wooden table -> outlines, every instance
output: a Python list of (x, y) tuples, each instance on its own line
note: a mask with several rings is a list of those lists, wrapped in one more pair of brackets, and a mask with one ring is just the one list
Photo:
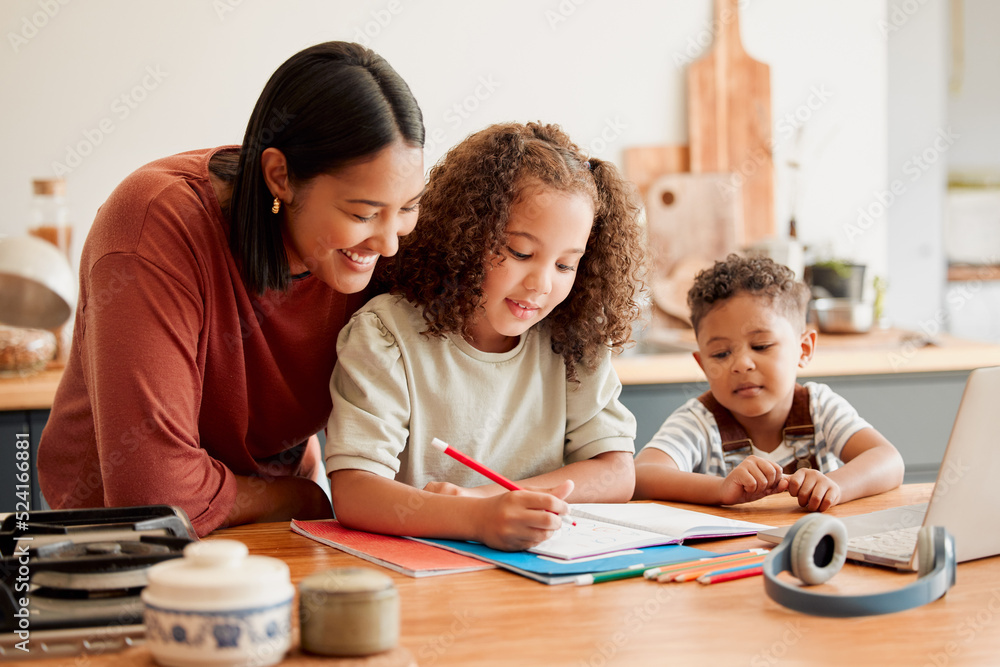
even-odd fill
[[(495, 666), (546, 665), (598, 666), (611, 665), (729, 665), (770, 666), (807, 665), (1000, 665), (1000, 557), (960, 564), (957, 584), (943, 599), (916, 609), (884, 616), (850, 619), (815, 618), (786, 609), (766, 597), (760, 577), (707, 586), (695, 583), (662, 584), (636, 579), (586, 586), (547, 586), (499, 569), (416, 579), (380, 569), (394, 578), (401, 599), (402, 635), (400, 652), (423, 667), (457, 665)], [(288, 563), (295, 583), (314, 571), (343, 566), (375, 566), (291, 532), (286, 523), (245, 526), (218, 531), (208, 538), (236, 538), (249, 545), (251, 552), (280, 558)], [(912, 580), (916, 575), (849, 563), (832, 581), (818, 589), (835, 594), (894, 589)], [(775, 525), (793, 524), (803, 513), (789, 496), (785, 495), (734, 508), (685, 507)], [(932, 486), (922, 483), (834, 508), (830, 513), (842, 516), (929, 499)], [(152, 664), (147, 649), (142, 646), (88, 660), (90, 666)], [(765, 545), (753, 536), (705, 543), (700, 547), (718, 552)], [(376, 662), (323, 661), (294, 651), (284, 664), (389, 664)], [(56, 661), (37, 661), (37, 665), (60, 664)]]

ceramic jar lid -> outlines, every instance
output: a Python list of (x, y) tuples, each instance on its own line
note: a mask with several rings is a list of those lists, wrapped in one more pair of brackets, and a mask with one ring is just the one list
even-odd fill
[(191, 543), (184, 548), (184, 557), (159, 563), (150, 569), (144, 598), (160, 606), (196, 610), (219, 610), (242, 609), (282, 602), (290, 599), (294, 592), (287, 564), (278, 559), (264, 556), (249, 556), (246, 544), (233, 540), (207, 540)]

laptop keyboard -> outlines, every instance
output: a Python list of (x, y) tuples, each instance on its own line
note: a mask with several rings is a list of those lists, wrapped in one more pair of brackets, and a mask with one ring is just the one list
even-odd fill
[(909, 560), (915, 551), (920, 526), (915, 526), (895, 530), (851, 538), (848, 542), (848, 548), (860, 552), (883, 558), (904, 561)]

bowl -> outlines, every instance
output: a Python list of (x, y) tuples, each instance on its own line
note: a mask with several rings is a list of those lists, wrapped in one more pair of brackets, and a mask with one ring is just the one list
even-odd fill
[(246, 545), (234, 540), (210, 540), (188, 544), (184, 550), (184, 558), (157, 563), (148, 571), (148, 584), (141, 593), (145, 607), (146, 643), (155, 661), (166, 667), (189, 667), (208, 665), (215, 667), (263, 667), (276, 664), (283, 659), (291, 644), (291, 618), (294, 592), (287, 565), (279, 559), (263, 556), (249, 556)]
[(71, 267), (66, 257), (57, 247), (46, 241), (31, 236), (0, 238), (0, 322), (11, 326), (41, 329), (52, 329), (64, 324), (70, 317), (76, 304), (76, 281)]
[(810, 308), (812, 318), (816, 323), (820, 331), (824, 333), (864, 333), (871, 330), (874, 319), (874, 307), (873, 303), (844, 298), (820, 298), (812, 301)]

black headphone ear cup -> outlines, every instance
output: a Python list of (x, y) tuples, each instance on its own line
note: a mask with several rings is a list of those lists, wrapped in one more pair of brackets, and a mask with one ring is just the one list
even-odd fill
[(922, 526), (918, 532), (917, 547), (916, 551), (918, 566), (918, 578), (930, 573), (935, 567), (934, 526)]
[(834, 517), (814, 512), (798, 521), (799, 527), (794, 536), (790, 548), (790, 565), (791, 573), (805, 584), (812, 585), (824, 583), (839, 571), (846, 560), (847, 542), (847, 532), (843, 523)]

